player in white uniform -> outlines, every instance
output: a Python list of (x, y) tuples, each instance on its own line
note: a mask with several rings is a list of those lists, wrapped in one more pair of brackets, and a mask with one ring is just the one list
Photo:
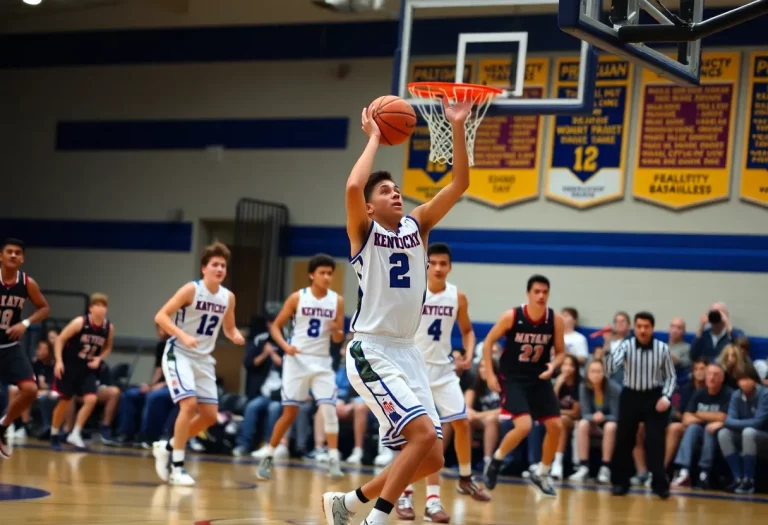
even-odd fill
[(169, 335), (162, 361), (162, 369), (173, 400), (180, 408), (175, 424), (173, 437), (167, 441), (154, 442), (153, 449), (158, 477), (174, 485), (192, 485), (196, 482), (184, 469), (184, 454), (188, 438), (196, 435), (216, 423), (218, 411), (218, 395), (215, 371), (215, 360), (211, 355), (215, 347), (219, 332), (223, 326), (224, 335), (237, 345), (243, 345), (245, 341), (235, 324), (235, 295), (221, 285), (226, 275), (230, 252), (226, 246), (219, 242), (205, 248), (201, 260), (203, 279), (185, 284), (176, 293), (155, 316), (155, 322)]
[[(330, 353), (331, 339), (338, 344), (344, 337), (344, 299), (330, 288), (336, 264), (334, 259), (327, 255), (319, 254), (310, 259), (308, 267), (311, 285), (291, 294), (270, 328), (272, 339), (285, 353), (282, 372), (282, 397), (283, 411), (273, 430), (268, 447), (260, 462), (257, 472), (258, 479), (270, 479), (275, 449), (296, 418), (300, 404), (307, 399), (311, 392), (322, 413), (329, 449), (329, 476), (342, 477), (338, 447), (338, 435), (339, 425), (336, 410), (336, 384)], [(294, 322), (291, 338), (287, 342), (283, 336), (283, 327), (292, 317)]]
[(387, 521), (396, 501), (410, 483), (440, 470), (443, 464), (440, 423), (431, 394), (424, 359), (413, 341), (421, 319), (421, 309), (426, 291), (427, 256), (425, 248), (429, 233), (463, 195), (469, 185), (469, 170), (464, 123), (472, 105), (463, 102), (451, 107), (444, 98), (445, 113), (453, 129), (454, 162), (451, 181), (429, 202), (416, 208), (410, 215), (404, 217), (400, 192), (389, 173), (380, 171), (372, 173), (375, 155), (379, 145), (380, 131), (365, 107), (362, 113), (362, 126), (369, 138), (366, 148), (353, 168), (346, 185), (347, 231), (351, 246), (351, 261), (359, 280), (358, 304), (350, 328), (356, 334), (346, 350), (346, 366), (350, 383), (378, 419), (382, 444), (394, 449), (402, 449), (392, 463), (370, 482), (347, 494), (330, 492), (323, 495), (323, 510), (329, 525), (346, 525), (370, 498), (379, 498), (364, 523), (378, 525)]
[[(421, 351), (425, 359), (429, 383), (441, 424), (452, 427), (455, 435), (454, 445), (459, 463), (460, 478), (457, 491), (479, 501), (490, 501), (490, 494), (475, 484), (471, 477), (471, 434), (464, 396), (460, 386), (457, 372), (471, 369), (476, 339), (468, 313), (468, 301), (464, 294), (446, 280), (452, 268), (450, 247), (443, 243), (433, 243), (427, 249), (429, 263), (427, 289), (419, 327), (415, 339), (416, 345)], [(427, 476), (425, 520), (437, 523), (448, 523), (451, 519), (442, 507), (440, 500), (440, 474), (436, 472)], [(413, 489), (410, 485), (398, 501), (396, 512), (399, 520), (415, 520), (415, 513), (413, 507)], [(458, 321), (465, 353), (461, 358), (453, 359), (451, 337), (454, 324)]]

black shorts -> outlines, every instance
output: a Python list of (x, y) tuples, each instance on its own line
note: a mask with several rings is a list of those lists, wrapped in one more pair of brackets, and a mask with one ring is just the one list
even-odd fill
[(555, 417), (560, 417), (560, 407), (552, 383), (548, 380), (509, 377), (505, 377), (501, 384), (502, 392), (502, 400), (501, 417), (514, 418), (528, 414), (536, 422)]
[(61, 379), (54, 379), (53, 390), (63, 399), (69, 399), (75, 396), (83, 396), (89, 394), (96, 394), (98, 386), (98, 370), (94, 370), (88, 367), (85, 361), (64, 363), (64, 372)]
[(27, 354), (23, 350), (19, 344), (4, 348), (0, 348), (0, 382), (10, 385), (17, 385), (23, 382), (29, 381), (37, 383), (36, 375), (33, 369), (31, 361)]

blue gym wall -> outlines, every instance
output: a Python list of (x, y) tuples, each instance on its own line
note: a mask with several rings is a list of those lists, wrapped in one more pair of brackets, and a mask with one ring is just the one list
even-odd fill
[[(121, 335), (152, 336), (151, 315), (179, 284), (195, 275), (201, 220), (232, 220), (237, 199), (251, 197), (288, 204), (291, 214), (290, 254), (299, 259), (321, 250), (343, 259), (347, 252), (342, 194), (344, 181), (365, 141), (357, 125), (361, 107), (390, 89), (396, 26), (391, 20), (359, 23), (177, 28), (0, 35), (0, 100), (4, 101), (0, 123), (0, 147), (4, 174), (14, 180), (14, 199), (4, 199), (0, 235), (17, 235), (30, 242), (27, 268), (45, 287), (105, 291), (113, 297), (112, 316)], [(693, 331), (700, 314), (716, 299), (728, 303), (736, 325), (756, 336), (768, 336), (763, 320), (768, 277), (768, 212), (736, 200), (677, 213), (636, 202), (628, 195), (622, 201), (587, 211), (578, 211), (541, 199), (499, 211), (471, 202), (461, 202), (431, 239), (449, 241), (457, 254), (452, 280), (469, 293), (471, 314), (482, 329), (508, 307), (524, 300), (524, 280), (536, 270), (552, 277), (554, 307), (578, 306), (587, 327), (607, 324), (615, 310), (653, 309), (663, 329), (673, 315), (684, 315)], [(578, 42), (557, 31), (553, 16), (418, 21), (414, 34), (414, 54), (425, 57), (451, 57), (457, 31), (529, 30), (529, 52), (573, 51)], [(708, 39), (706, 46), (724, 48), (765, 45), (758, 21)], [(400, 173), (403, 163), (403, 148), (382, 148), (376, 166)], [(348, 308), (353, 309), (354, 277), (347, 271)], [(220, 159), (207, 145), (227, 146)], [(340, 63), (350, 67), (346, 77), (337, 75)]]

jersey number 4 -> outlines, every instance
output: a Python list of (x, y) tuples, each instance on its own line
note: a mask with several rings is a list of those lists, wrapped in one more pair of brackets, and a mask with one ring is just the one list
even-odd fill
[(406, 276), (409, 271), (409, 263), (407, 254), (403, 253), (392, 253), (388, 261), (393, 265), (390, 271), (390, 288), (410, 288), (410, 277)]
[(210, 315), (210, 322), (208, 314), (204, 314), (201, 318), (200, 324), (197, 330), (197, 334), (202, 335), (208, 336), (212, 336), (214, 331), (217, 326), (219, 322), (219, 317), (214, 315)]
[(428, 327), (427, 334), (432, 336), (434, 341), (439, 341), (442, 333), (441, 329), (442, 319), (437, 319)]
[(529, 344), (522, 345), (522, 351), (519, 357), (519, 361), (524, 362), (530, 362), (534, 363), (538, 362), (542, 355), (544, 351), (544, 345), (537, 345), (533, 346)]

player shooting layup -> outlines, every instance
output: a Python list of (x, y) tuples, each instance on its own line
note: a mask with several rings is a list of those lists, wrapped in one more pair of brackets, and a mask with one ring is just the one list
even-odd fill
[(346, 188), (347, 231), (351, 245), (351, 261), (359, 280), (358, 304), (350, 328), (356, 334), (347, 349), (346, 366), (351, 385), (360, 394), (379, 421), (382, 444), (402, 451), (392, 463), (370, 482), (347, 494), (330, 492), (323, 495), (323, 510), (329, 525), (344, 525), (372, 498), (379, 498), (364, 523), (371, 525), (386, 523), (396, 501), (410, 483), (439, 470), (443, 466), (442, 431), (431, 393), (424, 358), (413, 341), (421, 319), (421, 308), (425, 297), (427, 280), (427, 259), (425, 247), (429, 233), (463, 195), (469, 184), (469, 166), (465, 137), (464, 123), (471, 107), (469, 103), (459, 103), (451, 107), (444, 98), (446, 118), (450, 121), (453, 131), (454, 160), (452, 180), (430, 201), (404, 217), (401, 195), (389, 172), (379, 171), (371, 174), (381, 132), (365, 108), (362, 113), (362, 126), (369, 138), (368, 144), (349, 175)]
[(242, 335), (237, 329), (235, 322), (235, 295), (220, 284), (225, 280), (230, 254), (229, 249), (220, 242), (205, 248), (201, 260), (203, 279), (185, 284), (176, 293), (155, 316), (155, 321), (164, 331), (172, 336), (167, 342), (162, 362), (162, 367), (173, 401), (179, 405), (179, 412), (174, 427), (174, 436), (167, 441), (156, 441), (153, 446), (156, 471), (159, 477), (173, 485), (191, 486), (196, 482), (184, 468), (185, 447), (190, 436), (195, 436), (215, 423), (218, 415), (218, 394), (215, 371), (215, 359), (210, 355), (214, 350), (219, 332), (222, 327), (227, 338), (237, 345), (246, 344)]
[[(458, 460), (460, 477), (457, 491), (479, 501), (490, 501), (490, 494), (475, 484), (471, 477), (471, 434), (464, 397), (456, 371), (470, 369), (472, 362), (476, 339), (468, 313), (468, 302), (466, 296), (447, 280), (452, 265), (450, 248), (444, 243), (433, 243), (428, 247), (428, 285), (420, 323), (415, 340), (425, 359), (431, 392), (442, 424), (452, 426), (455, 433), (455, 447)], [(427, 493), (425, 519), (434, 523), (450, 523), (450, 517), (440, 503), (440, 475), (436, 471), (427, 477)], [(410, 485), (397, 504), (396, 514), (399, 520), (414, 520), (413, 499), (413, 490)], [(451, 337), (453, 326), (458, 321), (466, 354), (454, 362), (451, 357), (452, 350)]]

